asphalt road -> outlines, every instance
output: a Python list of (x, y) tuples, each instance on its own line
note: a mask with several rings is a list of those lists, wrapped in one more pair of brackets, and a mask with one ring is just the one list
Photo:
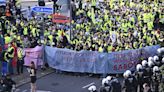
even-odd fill
[[(101, 78), (95, 77), (83, 76), (85, 75), (81, 76), (76, 76), (69, 74), (59, 74), (53, 73), (49, 75), (48, 75), (37, 80), (37, 92), (88, 92), (87, 90), (89, 86), (94, 84), (95, 85), (98, 87), (100, 87), (101, 83)], [(18, 88), (17, 88), (16, 92), (30, 92), (30, 83), (26, 83), (28, 84), (23, 85)]]

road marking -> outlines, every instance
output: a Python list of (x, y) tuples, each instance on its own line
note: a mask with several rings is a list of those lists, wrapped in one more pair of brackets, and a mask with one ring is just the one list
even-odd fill
[(86, 84), (88, 85), (81, 87), (84, 89), (96, 83), (93, 82), (89, 84)]
[(21, 92), (27, 92), (29, 90), (24, 90)]
[(13, 92), (19, 92), (20, 90), (21, 89), (17, 89)]
[(52, 91), (48, 91), (38, 90), (35, 92), (50, 92)]
[[(38, 90), (35, 92), (52, 92), (50, 91)], [(20, 90), (21, 89), (17, 89), (13, 92), (20, 92)], [(21, 91), (22, 92), (27, 92), (29, 90), (24, 89), (26, 90)]]

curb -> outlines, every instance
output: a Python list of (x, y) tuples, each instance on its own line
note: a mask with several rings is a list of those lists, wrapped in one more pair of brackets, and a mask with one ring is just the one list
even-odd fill
[[(29, 77), (26, 79), (21, 81), (23, 82), (21, 83), (16, 84), (16, 88), (17, 88), (26, 84), (30, 82), (30, 78)], [(42, 72), (40, 77), (39, 75), (37, 78), (38, 79), (39, 79), (46, 76), (51, 74), (55, 72), (56, 71), (52, 71), (47, 73), (46, 73), (42, 75)]]

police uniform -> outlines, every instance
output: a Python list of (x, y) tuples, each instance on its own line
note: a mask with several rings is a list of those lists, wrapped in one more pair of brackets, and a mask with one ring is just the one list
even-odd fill
[(159, 92), (159, 86), (161, 82), (162, 76), (160, 71), (156, 71), (155, 73), (154, 71), (153, 78), (152, 77), (153, 81), (152, 87), (154, 91), (152, 92)]
[(117, 78), (112, 78), (112, 80), (110, 82), (111, 87), (111, 91), (109, 92), (121, 92), (121, 84), (118, 80)]
[(135, 77), (133, 76), (129, 76), (128, 78), (124, 79), (123, 84), (123, 91), (126, 92), (137, 92), (137, 82)]
[(135, 76), (138, 84), (138, 88), (139, 92), (142, 92), (143, 91), (143, 87), (142, 87), (144, 83), (143, 80), (144, 82), (143, 74), (144, 72), (142, 68), (140, 71), (135, 71)]
[(111, 87), (109, 86), (104, 86), (106, 87), (102, 86), (100, 88), (100, 92), (111, 92), (110, 89), (111, 91)]
[(149, 87), (151, 83), (151, 79), (152, 73), (151, 68), (148, 67), (148, 66), (144, 66), (146, 67), (143, 67), (143, 76), (144, 80), (143, 83), (148, 83)]
[(111, 85), (109, 85), (109, 80), (108, 82), (107, 78), (104, 78), (102, 81), (102, 86), (100, 88), (100, 92), (111, 92)]

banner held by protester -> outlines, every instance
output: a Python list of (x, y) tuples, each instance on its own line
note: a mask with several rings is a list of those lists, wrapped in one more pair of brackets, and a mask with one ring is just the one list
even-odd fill
[[(140, 58), (148, 56), (152, 56), (156, 54), (155, 52), (159, 47), (158, 45), (156, 46), (151, 46), (140, 49), (132, 50), (127, 50), (119, 52), (105, 53), (100, 53), (93, 51), (81, 51), (79, 52), (67, 49), (64, 49), (54, 48), (46, 46), (45, 49), (45, 56), (46, 60), (52, 68), (53, 68), (65, 71), (75, 72), (79, 72), (98, 73), (114, 73), (112, 74), (118, 73), (122, 73), (126, 71), (126, 70), (130, 70), (134, 71), (135, 69), (136, 64), (140, 63)], [(141, 53), (142, 50), (142, 53), (146, 53), (143, 55)], [(148, 51), (146, 50), (149, 49)], [(153, 52), (154, 50), (154, 53), (151, 52)]]
[(43, 65), (43, 60), (42, 56), (43, 52), (42, 54), (43, 47), (41, 46), (37, 46), (34, 48), (27, 48), (26, 47), (25, 52), (24, 65), (26, 66), (30, 66), (32, 60), (35, 64), (37, 66), (35, 67)]

